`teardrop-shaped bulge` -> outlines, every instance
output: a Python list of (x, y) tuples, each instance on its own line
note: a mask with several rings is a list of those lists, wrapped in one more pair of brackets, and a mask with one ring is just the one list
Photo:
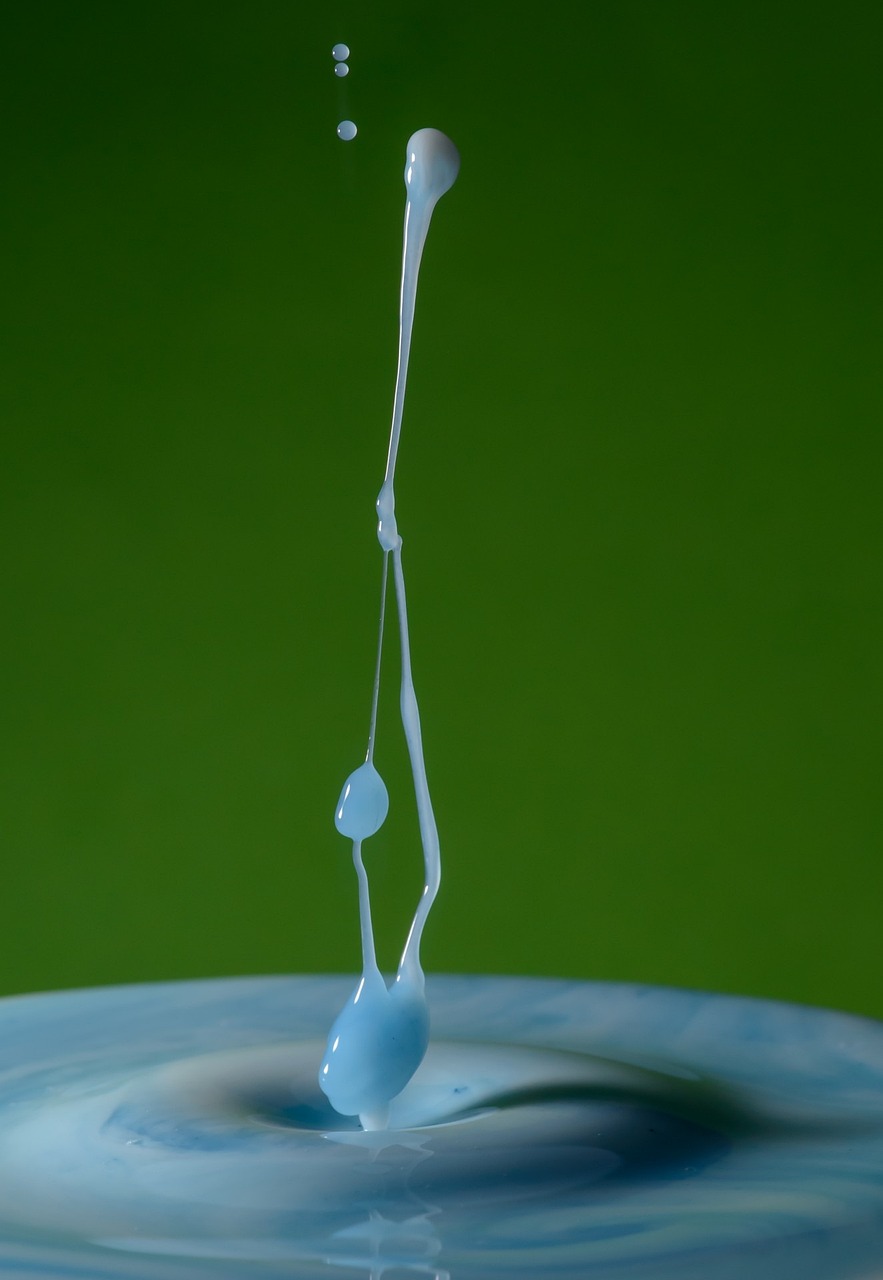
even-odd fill
[(390, 1101), (405, 1088), (422, 1061), (427, 1049), (429, 1034), (429, 1014), (423, 986), (398, 978), (389, 989), (377, 970), (363, 976), (350, 999), (333, 1024), (319, 1075), (319, 1083), (334, 1108), (343, 1115), (360, 1115), (364, 1128), (385, 1127), (385, 1118), (380, 1126), (372, 1122), (372, 1117), (383, 1116)]
[(405, 182), (410, 199), (417, 203), (425, 202), (431, 205), (453, 186), (459, 173), (460, 157), (456, 146), (445, 134), (435, 128), (423, 128), (414, 133), (409, 140), (406, 149)]
[(365, 840), (379, 830), (386, 818), (389, 807), (388, 790), (372, 762), (366, 761), (349, 776), (343, 787), (335, 813), (335, 825), (340, 833), (353, 840)]

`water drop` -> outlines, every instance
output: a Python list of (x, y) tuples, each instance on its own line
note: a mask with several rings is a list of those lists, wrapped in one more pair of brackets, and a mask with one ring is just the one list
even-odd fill
[(450, 138), (438, 130), (424, 127), (411, 136), (406, 149), (405, 183), (408, 191), (408, 198), (411, 203), (420, 207), (418, 212), (428, 221), (428, 214), (424, 211), (429, 205), (429, 214), (436, 201), (452, 187), (459, 173), (460, 163), (459, 153)]
[(429, 1035), (429, 1012), (423, 992), (404, 980), (395, 980), (388, 989), (381, 974), (375, 969), (366, 971), (332, 1027), (318, 1082), (331, 1103), (343, 1115), (359, 1115), (365, 1129), (385, 1128), (389, 1102), (404, 1089), (425, 1056)]
[(353, 139), (357, 133), (357, 127), (353, 121), (345, 120), (338, 124), (337, 129), (337, 135), (343, 140), (348, 141)]
[(349, 71), (349, 67), (347, 63), (342, 61), (336, 63), (334, 69), (335, 76), (344, 77), (348, 75)]
[(333, 58), (337, 61), (344, 61), (350, 57), (350, 48), (344, 43), (338, 43), (333, 46), (331, 53)]
[(367, 839), (379, 830), (386, 818), (389, 807), (388, 790), (372, 762), (366, 761), (348, 777), (343, 787), (335, 813), (335, 824), (339, 832), (350, 839), (361, 841)]

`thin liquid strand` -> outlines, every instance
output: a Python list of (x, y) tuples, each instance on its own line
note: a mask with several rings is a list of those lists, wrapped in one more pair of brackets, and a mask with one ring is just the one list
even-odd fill
[(388, 553), (384, 552), (381, 583), (377, 651), (373, 686), (366, 760), (373, 763), (381, 673), (388, 577)]

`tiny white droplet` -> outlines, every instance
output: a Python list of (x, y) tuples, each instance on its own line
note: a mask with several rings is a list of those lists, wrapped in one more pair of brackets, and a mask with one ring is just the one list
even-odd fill
[(349, 65), (345, 62), (341, 61), (336, 63), (334, 69), (335, 76), (342, 77), (348, 75), (349, 71)]
[(344, 61), (350, 57), (350, 48), (344, 43), (338, 43), (333, 46), (331, 53), (334, 59), (338, 61)]
[(343, 140), (348, 141), (353, 139), (357, 133), (357, 127), (353, 121), (345, 120), (338, 124), (337, 129), (337, 135)]

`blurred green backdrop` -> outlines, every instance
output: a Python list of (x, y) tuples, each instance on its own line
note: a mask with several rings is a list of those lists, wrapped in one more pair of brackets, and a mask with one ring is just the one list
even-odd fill
[[(424, 265), (397, 492), (409, 580), (415, 670), (445, 863), (443, 891), (425, 939), (428, 968), (630, 979), (761, 994), (882, 1014), (881, 567), (881, 6), (634, 0), (542, 4), (524, 25), (501, 3), (322, 5), (32, 0), (3, 10), (2, 93), (2, 697), (0, 990), (251, 972), (355, 970), (359, 957), (350, 850), (330, 821), (340, 783), (365, 750), (380, 567), (372, 507), (382, 475), (393, 383), (405, 140), (427, 123), (449, 132), (462, 151), (461, 181), (438, 209)], [(393, 795), (389, 824), (367, 847), (381, 962), (394, 965), (420, 885), (420, 861), (392, 660), (387, 663), (377, 760)], [(330, 46), (341, 39), (352, 47), (348, 80), (334, 78)], [(354, 143), (339, 142), (334, 126), (347, 115), (360, 126)]]

